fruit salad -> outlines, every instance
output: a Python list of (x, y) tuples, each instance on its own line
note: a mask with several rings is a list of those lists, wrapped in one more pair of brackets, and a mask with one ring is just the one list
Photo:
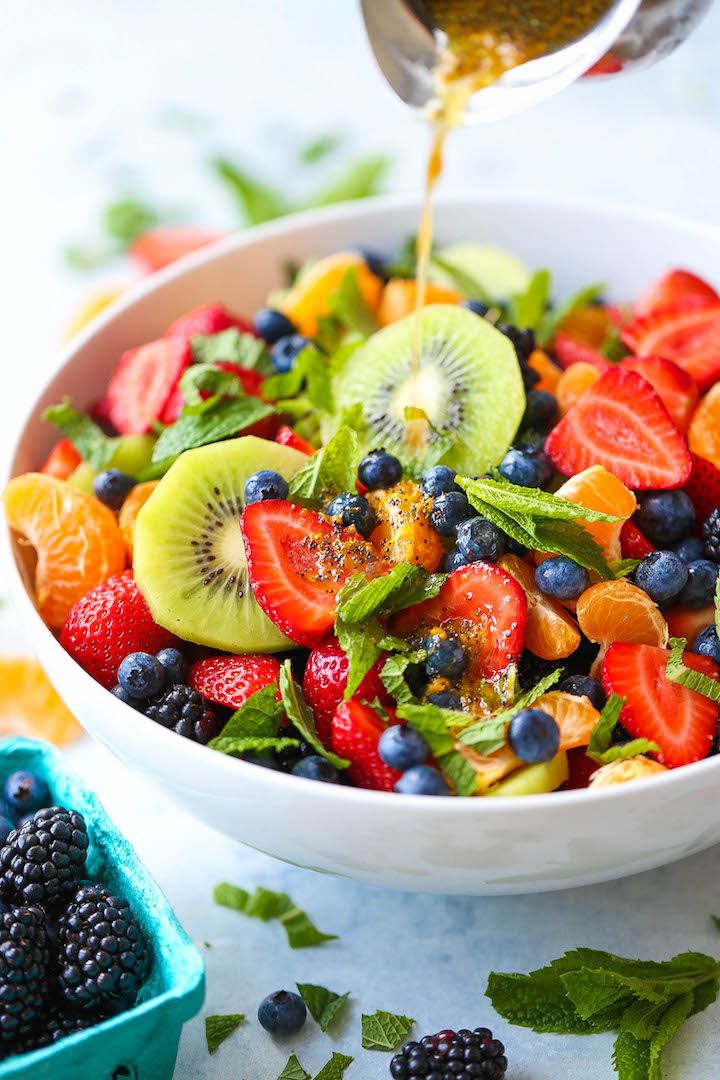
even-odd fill
[(5, 514), (34, 575), (36, 606), (71, 657), (126, 708), (212, 751), (306, 780), (409, 795), (503, 797), (641, 781), (716, 753), (720, 704), (720, 649), (717, 604), (720, 557), (720, 297), (711, 284), (684, 270), (669, 271), (637, 297), (610, 304), (603, 286), (584, 287), (572, 297), (553, 296), (549, 271), (531, 272), (509, 252), (464, 243), (434, 252), (431, 283), (421, 308), (407, 250), (390, 259), (367, 251), (338, 253), (309, 262), (251, 318), (212, 302), (179, 316), (160, 338), (122, 353), (101, 399), (84, 412), (67, 399), (45, 413), (61, 436), (38, 471), (12, 478), (3, 495)]

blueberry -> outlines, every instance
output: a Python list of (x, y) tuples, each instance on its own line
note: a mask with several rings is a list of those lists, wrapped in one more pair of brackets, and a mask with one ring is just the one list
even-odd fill
[(127, 496), (136, 483), (135, 478), (118, 469), (108, 469), (99, 473), (93, 483), (93, 493), (100, 501), (113, 510), (120, 510)]
[(536, 341), (534, 331), (528, 328), (519, 328), (513, 325), (507, 324), (498, 324), (497, 329), (511, 341), (516, 352), (518, 360), (521, 364), (526, 364), (530, 356), (536, 347)]
[(285, 374), (291, 370), (298, 355), (309, 343), (307, 338), (299, 334), (291, 334), (280, 338), (272, 346), (270, 357), (274, 371), (279, 374)]
[(681, 558), (684, 563), (689, 564), (697, 560), (705, 558), (705, 546), (702, 540), (698, 537), (690, 536), (680, 541), (672, 546), (672, 550)]
[(274, 771), (278, 770), (278, 765), (275, 759), (270, 752), (266, 751), (261, 752), (255, 751), (249, 751), (243, 754), (242, 760), (249, 763)]
[(455, 481), (456, 471), (448, 466), (437, 465), (429, 469), (423, 474), (422, 483), (422, 489), (427, 496), (434, 497), (447, 492), (460, 490)]
[(381, 759), (389, 766), (400, 771), (404, 771), (412, 767), (424, 764), (429, 755), (429, 747), (425, 740), (419, 732), (409, 724), (401, 724), (388, 727), (381, 735), (378, 745), (378, 753)]
[(402, 477), (402, 466), (399, 460), (393, 455), (381, 448), (372, 451), (360, 462), (357, 472), (358, 480), (369, 490), (384, 489), (394, 486)]
[(375, 526), (375, 517), (372, 509), (366, 498), (356, 493), (343, 492), (332, 499), (326, 509), (326, 513), (333, 518), (339, 518), (341, 524), (346, 527), (354, 526), (358, 533), (367, 538)]
[(144, 707), (144, 703), (142, 699), (136, 698), (133, 697), (118, 684), (111, 689), (112, 695), (121, 701), (140, 711), (142, 711)]
[(559, 691), (576, 696), (586, 696), (599, 712), (606, 705), (606, 694), (600, 682), (592, 677), (585, 675), (571, 675), (563, 680), (558, 686)]
[(285, 314), (275, 309), (269, 308), (262, 308), (256, 314), (254, 320), (254, 329), (267, 343), (273, 345), (282, 338), (290, 337), (296, 333), (297, 328)]
[(320, 755), (314, 754), (300, 759), (291, 770), (292, 775), (313, 780), (329, 783), (338, 783), (340, 778), (337, 768)]
[(443, 568), (446, 573), (450, 573), (454, 570), (466, 565), (469, 561), (464, 554), (456, 548), (452, 548), (445, 556), (443, 562)]
[(258, 1020), (262, 1027), (272, 1035), (289, 1036), (296, 1034), (304, 1025), (307, 1014), (306, 1006), (299, 995), (291, 991), (280, 990), (266, 997), (261, 1003), (258, 1009)]
[(459, 491), (450, 491), (439, 495), (434, 498), (429, 520), (436, 532), (443, 536), (454, 536), (458, 525), (464, 520), (471, 516), (473, 512), (464, 493)]
[(463, 711), (463, 706), (461, 698), (456, 692), (449, 690), (445, 690), (427, 695), (426, 701), (439, 707), (453, 711)]
[(635, 584), (646, 592), (657, 603), (668, 601), (676, 597), (686, 585), (688, 578), (688, 568), (678, 555), (674, 552), (668, 551), (657, 551), (645, 557), (638, 566), (634, 573)]
[(709, 657), (720, 665), (720, 639), (714, 626), (708, 626), (698, 634), (692, 646), (692, 651), (697, 654)]
[(633, 519), (644, 534), (652, 543), (665, 547), (682, 539), (690, 533), (695, 519), (694, 505), (687, 493), (681, 490), (673, 490), (648, 493), (640, 497), (640, 506)]
[(456, 544), (459, 551), (466, 556), (468, 561), (484, 560), (494, 562), (504, 554), (505, 548), (505, 540), (504, 535), (498, 527), (484, 517), (478, 516), (466, 520), (458, 526)]
[(526, 363), (521, 363), (520, 367), (524, 390), (527, 392), (535, 387), (541, 379), (540, 374)]
[(490, 309), (490, 307), (481, 301), (471, 299), (463, 302), (462, 306), (473, 312), (475, 314), (481, 317), (486, 316)]
[(446, 796), (451, 793), (447, 783), (441, 773), (437, 769), (424, 764), (407, 769), (395, 784), (394, 789), (397, 793), (408, 795)]
[(549, 392), (540, 390), (530, 389), (526, 395), (526, 408), (521, 423), (522, 428), (531, 429), (541, 432), (549, 431), (557, 420), (558, 410), (556, 398)]
[(683, 588), (677, 596), (677, 602), (680, 606), (692, 609), (698, 609), (711, 604), (714, 598), (718, 574), (720, 567), (709, 559), (701, 558), (687, 564), (687, 582)]
[(389, 277), (387, 262), (386, 258), (378, 252), (371, 249), (361, 247), (357, 249), (371, 273), (378, 277), (383, 281), (387, 281)]
[(538, 587), (546, 595), (563, 600), (571, 600), (576, 599), (589, 587), (590, 581), (589, 575), (586, 569), (567, 556), (560, 555), (549, 558), (541, 563), (535, 570), (535, 580)]
[(558, 752), (560, 744), (560, 734), (558, 725), (553, 716), (543, 710), (534, 708), (527, 708), (519, 711), (511, 720), (508, 730), (508, 739), (511, 747), (519, 759), (527, 763), (534, 764), (550, 761)]
[(49, 791), (48, 786), (44, 779), (37, 774), (27, 770), (18, 770), (9, 776), (4, 787), (4, 796), (11, 812), (24, 814), (31, 813), (48, 805), (49, 797)]
[(165, 684), (166, 678), (165, 670), (160, 662), (156, 657), (144, 652), (134, 652), (127, 655), (120, 664), (118, 671), (118, 682), (124, 691), (132, 697), (138, 699), (146, 699), (159, 694)]
[(454, 679), (460, 676), (465, 669), (467, 662), (467, 656), (459, 642), (454, 637), (443, 637), (437, 634), (430, 634), (422, 641), (422, 648), (427, 651), (425, 666), (428, 676), (432, 678), (440, 676)]
[(166, 681), (169, 685), (179, 683), (185, 683), (188, 671), (188, 664), (183, 654), (178, 649), (170, 648), (165, 648), (157, 653), (156, 657), (164, 668), (166, 675)]
[(511, 448), (504, 457), (499, 467), (500, 474), (508, 481), (518, 486), (534, 488), (542, 488), (548, 484), (552, 476), (552, 465), (547, 455), (542, 451), (534, 451), (529, 447), (525, 449)]
[(246, 481), (244, 491), (244, 496), (246, 505), (269, 500), (283, 500), (288, 498), (288, 484), (284, 477), (272, 470), (263, 469), (250, 475)]

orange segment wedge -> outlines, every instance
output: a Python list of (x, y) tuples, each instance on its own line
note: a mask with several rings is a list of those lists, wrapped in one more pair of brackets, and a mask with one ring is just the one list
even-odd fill
[(540, 391), (546, 391), (554, 394), (561, 376), (562, 371), (549, 357), (542, 349), (535, 349), (531, 354), (528, 361), (528, 366), (540, 376), (540, 380), (533, 388)]
[(537, 699), (533, 707), (543, 710), (554, 717), (560, 730), (560, 750), (569, 750), (588, 745), (591, 733), (597, 722), (600, 714), (587, 697), (580, 697), (554, 690)]
[(126, 552), (122, 534), (113, 513), (95, 498), (65, 482), (41, 473), (28, 473), (11, 479), (3, 494), (3, 503), (9, 526), (35, 549), (36, 561), (34, 575), (36, 603), (43, 619), (52, 628), (60, 628), (72, 606), (92, 588), (125, 568)]
[(698, 455), (712, 462), (716, 467), (720, 469), (720, 381), (701, 400), (691, 420), (688, 432), (688, 443), (691, 451)]
[(563, 371), (557, 383), (555, 393), (560, 413), (563, 417), (599, 378), (601, 373), (597, 367), (584, 361), (579, 361)]
[(611, 581), (602, 581), (592, 586), (581, 595), (577, 602), (576, 614), (581, 630), (591, 641), (605, 645), (619, 642), (665, 647), (669, 636), (667, 622), (657, 606), (645, 592), (625, 579)]
[(132, 561), (135, 524), (140, 510), (158, 485), (159, 481), (148, 481), (137, 485), (130, 491), (118, 515), (118, 523), (130, 558)]
[(55, 691), (42, 668), (35, 660), (26, 657), (0, 656), (0, 684), (2, 691), (0, 698), (0, 736), (5, 737), (20, 735), (42, 738), (61, 746), (78, 736), (82, 729)]
[(523, 765), (523, 763), (509, 747), (505, 747), (488, 756), (479, 754), (469, 746), (458, 742), (455, 748), (473, 768), (476, 774), (477, 794), (482, 795), (495, 783)]
[(579, 646), (581, 637), (577, 624), (571, 615), (556, 601), (544, 595), (536, 585), (533, 567), (516, 555), (505, 555), (499, 561), (500, 567), (517, 580), (525, 592), (528, 604), (528, 616), (525, 640), (525, 647), (542, 659), (555, 660), (570, 656)]
[(573, 309), (561, 322), (559, 328), (560, 332), (585, 343), (595, 348), (600, 348), (612, 329), (613, 323), (608, 309), (602, 306), (590, 305)]
[(611, 762), (601, 767), (591, 776), (589, 786), (595, 789), (652, 777), (669, 771), (665, 766), (646, 757), (640, 756), (632, 758)]
[(406, 562), (423, 567), (430, 572), (437, 570), (443, 555), (442, 542), (430, 523), (429, 514), (431, 508), (430, 501), (416, 484), (409, 480), (403, 480), (390, 488), (369, 492), (367, 498), (374, 512), (377, 524), (369, 539), (384, 559), (392, 563)]
[[(391, 279), (383, 288), (377, 315), (379, 325), (383, 327), (400, 320), (411, 314), (415, 310), (417, 295), (417, 282), (412, 279)], [(451, 288), (428, 281), (425, 296), (425, 305), (436, 304), (457, 304), (463, 300), (462, 294)]]
[(318, 320), (330, 313), (330, 297), (338, 292), (348, 271), (355, 271), (360, 292), (369, 309), (373, 312), (377, 310), (382, 284), (381, 280), (369, 270), (362, 256), (351, 253), (338, 253), (323, 258), (307, 270), (285, 296), (280, 305), (281, 310), (291, 319), (303, 336), (314, 337), (318, 332)]
[(637, 504), (634, 493), (615, 476), (601, 465), (593, 465), (567, 480), (555, 494), (585, 508), (618, 517), (621, 520), (614, 522), (582, 522), (584, 526), (602, 548), (609, 561), (621, 559), (620, 533), (623, 524), (635, 511)]

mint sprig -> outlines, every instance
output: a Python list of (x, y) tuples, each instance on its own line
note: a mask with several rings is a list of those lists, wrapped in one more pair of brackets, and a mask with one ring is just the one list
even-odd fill
[(153, 450), (152, 465), (165, 471), (176, 458), (185, 451), (239, 435), (246, 429), (274, 412), (274, 408), (254, 396), (244, 396), (239, 398), (222, 399), (212, 403), (210, 407), (195, 415), (183, 415), (160, 434)]
[(297, 983), (297, 989), (313, 1019), (317, 1022), (322, 1032), (326, 1033), (329, 1027), (338, 1020), (346, 1008), (349, 1000), (349, 992), (338, 994), (322, 986), (311, 984)]
[(604, 293), (606, 286), (602, 283), (594, 283), (582, 288), (544, 313), (537, 328), (536, 337), (538, 344), (543, 347), (551, 342), (562, 322), (575, 310), (588, 305)]
[(612, 737), (619, 721), (626, 699), (614, 693), (607, 700), (591, 733), (586, 755), (601, 765), (605, 765), (618, 760), (625, 760), (643, 754), (660, 752), (660, 748), (656, 743), (644, 738), (633, 739), (626, 743), (614, 746), (611, 745)]
[(362, 1014), (361, 1020), (362, 1045), (364, 1049), (386, 1051), (391, 1051), (404, 1041), (415, 1023), (413, 1019), (401, 1014), (396, 1014), (382, 1010), (377, 1010), (373, 1015)]
[(550, 298), (551, 282), (550, 270), (542, 269), (535, 272), (524, 291), (511, 298), (508, 307), (508, 320), (518, 327), (535, 329), (539, 326)]
[(265, 373), (272, 370), (265, 342), (251, 333), (245, 333), (234, 327), (229, 328), (212, 335), (196, 335), (191, 342), (192, 357), (195, 363), (214, 364), (221, 362), (231, 362), (244, 368), (257, 369)]
[(284, 399), (293, 398), (303, 391), (309, 405), (313, 408), (328, 413), (334, 412), (331, 374), (328, 358), (313, 345), (308, 345), (297, 355), (290, 372), (272, 375), (263, 383), (263, 392), (266, 399), (275, 401), (282, 400), (283, 408), (286, 403)]
[(354, 575), (343, 586), (338, 595), (336, 609), (338, 617), (347, 623), (361, 623), (373, 615), (386, 616), (436, 596), (444, 583), (446, 575), (438, 573), (430, 574), (420, 566), (400, 562), (384, 575), (369, 580), (363, 575)]
[(264, 922), (278, 920), (286, 931), (289, 946), (294, 949), (311, 947), (333, 940), (337, 940), (337, 935), (326, 934), (318, 930), (305, 911), (297, 906), (286, 893), (278, 893), (260, 886), (253, 893), (227, 882), (223, 882), (214, 888), (213, 897), (215, 903), (249, 917), (256, 918)]
[(101, 470), (110, 462), (117, 450), (118, 440), (105, 435), (99, 427), (86, 415), (72, 407), (70, 398), (65, 398), (61, 404), (48, 407), (43, 414), (43, 419), (57, 427), (72, 443), (84, 461), (94, 469)]
[(473, 724), (459, 734), (459, 741), (474, 748), (478, 753), (486, 755), (500, 749), (506, 742), (505, 733), (508, 725), (516, 713), (531, 706), (557, 683), (562, 675), (562, 669), (556, 669), (541, 680), (532, 688), (517, 698), (512, 706), (500, 710), (491, 716)]
[(351, 267), (346, 272), (337, 291), (328, 298), (328, 304), (331, 314), (347, 329), (359, 335), (365, 339), (377, 330), (377, 321), (367, 305), (359, 287), (357, 271)]
[(666, 668), (666, 676), (669, 680), (685, 687), (706, 697), (715, 702), (720, 702), (720, 682), (705, 674), (694, 670), (685, 664), (683, 655), (687, 645), (687, 640), (683, 638), (670, 638), (670, 651)]
[(353, 491), (359, 455), (359, 446), (357, 433), (350, 427), (342, 425), (322, 449), (318, 450), (294, 476), (290, 482), (289, 496), (298, 501), (317, 503), (328, 496), (344, 491)]
[(327, 750), (322, 743), (317, 733), (314, 716), (310, 708), (307, 704), (301, 689), (293, 678), (290, 659), (284, 661), (280, 671), (279, 685), (283, 705), (289, 719), (299, 732), (303, 739), (312, 746), (316, 753), (323, 757), (337, 768), (342, 770), (348, 767), (350, 762)]
[(209, 748), (230, 755), (241, 755), (249, 751), (262, 752), (270, 750), (276, 751), (300, 745), (298, 739), (279, 736), (280, 724), (285, 711), (282, 703), (276, 700), (277, 688), (274, 684), (261, 689), (249, 697), (228, 720), (220, 733), (208, 744)]
[(184, 414), (189, 412), (188, 406), (203, 406), (198, 411), (205, 411), (207, 398), (203, 400), (202, 393), (217, 398), (221, 396), (232, 397), (239, 397), (245, 395), (239, 377), (234, 373), (221, 370), (213, 363), (200, 362), (192, 365), (186, 369), (180, 380), (179, 388), (185, 403)]
[(205, 1017), (205, 1030), (208, 1053), (213, 1055), (225, 1040), (231, 1036), (246, 1019), (244, 1014), (226, 1014), (224, 1015), (213, 1015)]

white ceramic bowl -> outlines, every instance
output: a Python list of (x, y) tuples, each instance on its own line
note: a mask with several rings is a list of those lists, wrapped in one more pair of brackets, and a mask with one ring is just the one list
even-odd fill
[[(23, 582), (7, 531), (2, 529), (13, 596), (51, 680), (83, 725), (132, 769), (144, 773), (200, 819), (232, 838), (292, 863), (378, 885), (421, 891), (478, 894), (542, 891), (602, 881), (661, 865), (701, 850), (720, 840), (720, 756), (643, 782), (606, 789), (497, 800), (397, 796), (336, 787), (294, 778), (234, 760), (178, 737), (124, 705), (93, 681), (64, 651), (40, 619)], [(19, 437), (11, 466), (12, 475), (36, 468), (53, 442), (53, 431), (40, 420), (44, 408), (68, 394), (81, 408), (99, 397), (121, 350), (156, 337), (178, 314), (201, 303), (218, 300), (250, 313), (280, 281), (282, 263), (359, 244), (389, 250), (417, 228), (418, 200), (394, 197), (303, 215), (238, 235), (146, 281), (76, 338), (59, 359), (57, 374), (40, 396)], [(631, 297), (670, 265), (685, 265), (716, 280), (720, 277), (720, 232), (686, 221), (631, 209), (520, 196), (478, 195), (439, 203), (437, 233), (442, 242), (477, 240), (505, 245), (535, 267), (552, 266), (560, 294), (592, 280), (605, 280), (616, 298)]]

